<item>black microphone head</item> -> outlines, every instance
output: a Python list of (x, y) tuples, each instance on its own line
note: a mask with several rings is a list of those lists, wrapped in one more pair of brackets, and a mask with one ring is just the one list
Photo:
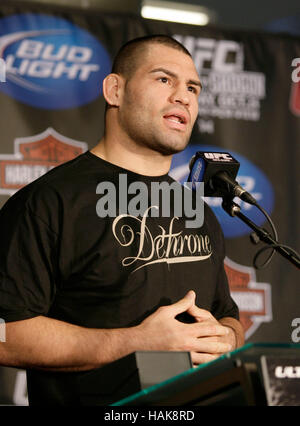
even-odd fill
[(240, 163), (236, 160), (227, 152), (217, 152), (197, 151), (190, 161), (190, 174), (188, 180), (191, 182), (204, 182), (204, 195), (207, 196), (220, 197), (227, 193), (228, 189), (226, 184), (220, 183), (215, 180), (216, 176), (221, 173), (225, 173), (233, 182), (239, 170)]

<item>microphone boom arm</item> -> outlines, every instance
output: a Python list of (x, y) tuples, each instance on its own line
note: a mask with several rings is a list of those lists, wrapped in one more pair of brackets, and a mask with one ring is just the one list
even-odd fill
[(236, 216), (252, 229), (253, 229), (258, 236), (260, 240), (268, 244), (270, 248), (272, 248), (278, 252), (284, 257), (297, 267), (300, 268), (300, 259), (296, 252), (294, 252), (286, 246), (284, 246), (277, 241), (273, 239), (269, 233), (263, 228), (258, 226), (242, 213), (239, 205), (234, 202), (232, 197), (223, 197), (222, 208), (232, 217)]

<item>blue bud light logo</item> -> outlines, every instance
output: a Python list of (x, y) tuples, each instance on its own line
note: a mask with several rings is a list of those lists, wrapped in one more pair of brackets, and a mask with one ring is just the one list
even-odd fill
[(0, 58), (6, 62), (6, 83), (0, 85), (0, 90), (19, 101), (34, 107), (52, 110), (66, 109), (81, 106), (95, 100), (101, 93), (101, 83), (106, 75), (110, 72), (111, 61), (106, 50), (95, 37), (85, 30), (64, 19), (41, 14), (22, 14), (1, 18), (0, 23)]
[[(272, 213), (274, 201), (274, 192), (271, 184), (262, 171), (243, 156), (231, 150), (230, 153), (240, 164), (238, 175), (236, 179), (243, 188), (254, 196), (260, 205), (267, 211), (269, 215)], [(250, 234), (253, 231), (237, 217), (231, 217), (222, 209), (222, 198), (216, 197), (206, 197), (205, 200), (212, 209), (220, 222), (225, 238), (235, 238)], [(173, 158), (170, 174), (173, 178), (183, 183), (188, 180), (189, 170), (189, 162), (192, 157), (197, 151), (222, 152), (227, 150), (219, 147), (202, 145), (189, 145), (183, 152), (176, 154)], [(260, 226), (264, 224), (266, 220), (263, 214), (255, 207), (244, 202), (235, 197), (235, 202), (240, 205), (241, 211), (255, 223)]]

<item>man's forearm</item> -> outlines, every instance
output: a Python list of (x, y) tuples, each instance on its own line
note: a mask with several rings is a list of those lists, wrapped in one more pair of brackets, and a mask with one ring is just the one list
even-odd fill
[(235, 337), (235, 348), (241, 347), (244, 344), (245, 340), (244, 334), (244, 330), (240, 322), (234, 318), (230, 317), (225, 317), (219, 320), (219, 321), (222, 325), (230, 328), (234, 331)]
[[(171, 305), (161, 307), (135, 327), (110, 329), (95, 329), (82, 327), (42, 316), (24, 320), (6, 323), (6, 342), (0, 342), (0, 365), (24, 368), (31, 368), (55, 371), (82, 371), (100, 367), (136, 351), (145, 351), (149, 350), (162, 351), (190, 351), (195, 364), (203, 363), (203, 354), (210, 355), (220, 354), (239, 346), (244, 343), (244, 333), (241, 324), (233, 318), (223, 318), (218, 322), (210, 313), (195, 306), (195, 293), (190, 291), (182, 299)], [(198, 320), (193, 324), (185, 324), (176, 319), (179, 314), (185, 312), (193, 315)], [(211, 333), (220, 338), (217, 342), (213, 337)]]
[(0, 343), (0, 365), (24, 368), (33, 368), (62, 371), (81, 371), (96, 368), (113, 361), (139, 349), (140, 336), (136, 327), (109, 330), (85, 328), (41, 316), (34, 318), (10, 323), (6, 323), (6, 342)]

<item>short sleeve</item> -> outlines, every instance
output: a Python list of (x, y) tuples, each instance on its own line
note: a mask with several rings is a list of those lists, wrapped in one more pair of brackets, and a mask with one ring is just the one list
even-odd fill
[(25, 319), (40, 315), (46, 315), (49, 310), (55, 296), (56, 268), (57, 263), (56, 254), (57, 235), (39, 216), (35, 214), (22, 202), (16, 197), (7, 202), (0, 212), (0, 233), (1, 237), (0, 254), (0, 317), (7, 322)]
[(224, 267), (224, 262), (220, 266), (218, 276), (217, 285), (214, 299), (212, 307), (212, 313), (214, 317), (218, 320), (225, 317), (232, 317), (239, 320), (239, 311), (238, 307), (230, 295), (230, 291), (228, 281)]
[(232, 317), (239, 320), (239, 311), (238, 307), (231, 296), (227, 277), (224, 266), (225, 250), (225, 241), (223, 232), (219, 223), (214, 213), (209, 206), (205, 203), (205, 215), (209, 229), (209, 233), (212, 238), (214, 248), (215, 264), (217, 271), (215, 292), (211, 308), (211, 312), (216, 319), (220, 319), (226, 317)]

